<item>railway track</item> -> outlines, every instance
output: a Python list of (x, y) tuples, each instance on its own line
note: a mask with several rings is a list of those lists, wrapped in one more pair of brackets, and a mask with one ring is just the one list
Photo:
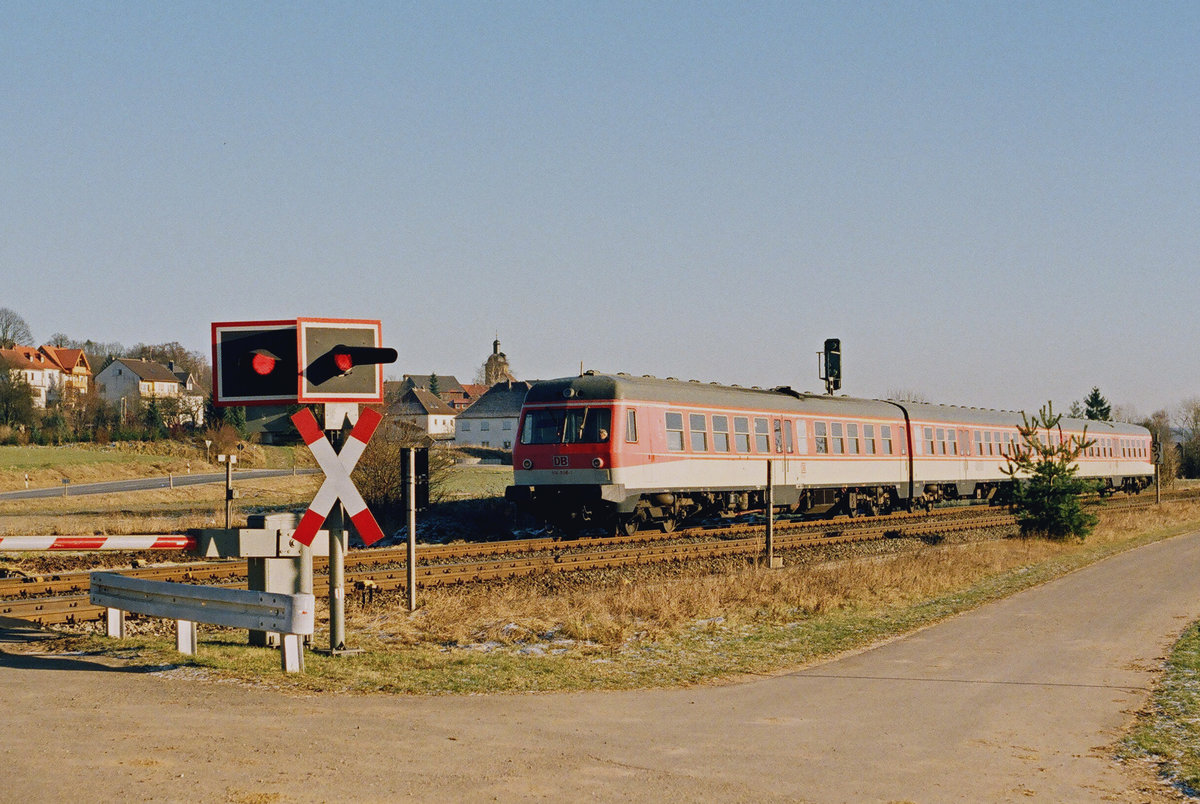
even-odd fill
[[(667, 533), (658, 532), (569, 540), (555, 537), (419, 546), (416, 577), (418, 589), (518, 578), (535, 575), (742, 556), (749, 557), (763, 553), (764, 523), (750, 520), (721, 527), (695, 527)], [(775, 522), (775, 550), (784, 551), (901, 537), (920, 538), (953, 532), (1011, 526), (1015, 518), (999, 509), (983, 507), (942, 508), (926, 514), (898, 514), (879, 517), (829, 520), (779, 521)], [(39, 577), (0, 579), (0, 615), (32, 621), (45, 625), (80, 622), (102, 617), (103, 609), (88, 602), (89, 571), (73, 571)], [(347, 587), (381, 591), (404, 590), (407, 583), (406, 548), (352, 550), (345, 558)], [(146, 579), (245, 587), (246, 561), (231, 559), (122, 570), (123, 574)], [(1151, 507), (1154, 502), (1135, 499), (1108, 503), (1107, 510)], [(327, 567), (325, 558), (315, 558), (313, 574), (320, 575)]]

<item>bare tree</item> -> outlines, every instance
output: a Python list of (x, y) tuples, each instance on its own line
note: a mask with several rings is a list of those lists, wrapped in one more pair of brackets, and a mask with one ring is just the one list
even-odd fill
[(887, 391), (886, 398), (898, 402), (921, 403), (930, 403), (929, 398), (923, 392), (909, 388), (892, 388)]
[(33, 335), (26, 321), (11, 308), (0, 308), (0, 348), (10, 349), (19, 344), (33, 346)]
[(1190, 397), (1183, 401), (1175, 414), (1174, 421), (1181, 435), (1180, 449), (1181, 455), (1181, 474), (1186, 477), (1200, 477), (1200, 397)]
[(1164, 409), (1156, 412), (1138, 423), (1150, 430), (1154, 441), (1161, 445), (1162, 460), (1159, 466), (1159, 475), (1161, 483), (1166, 486), (1173, 486), (1174, 480), (1178, 475), (1179, 469), (1179, 456), (1175, 446), (1169, 413)]

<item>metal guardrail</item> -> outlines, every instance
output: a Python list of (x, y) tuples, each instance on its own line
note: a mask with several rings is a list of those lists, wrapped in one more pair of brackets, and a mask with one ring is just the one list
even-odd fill
[(314, 634), (315, 623), (315, 597), (311, 594), (287, 594), (146, 580), (109, 572), (92, 572), (91, 577), (90, 603), (108, 608), (108, 634), (119, 637), (124, 635), (124, 611), (177, 620), (177, 647), (183, 653), (194, 654), (196, 649), (196, 623), (204, 623), (280, 634), (282, 668), (286, 672), (296, 672), (303, 669), (303, 657), (299, 636)]

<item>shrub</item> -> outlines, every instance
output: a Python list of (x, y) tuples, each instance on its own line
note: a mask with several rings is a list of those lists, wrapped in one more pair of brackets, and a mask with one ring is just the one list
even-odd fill
[(1016, 455), (1006, 456), (1005, 473), (1014, 480), (1013, 501), (1022, 535), (1038, 535), (1057, 540), (1073, 537), (1083, 541), (1097, 523), (1097, 517), (1083, 510), (1078, 496), (1097, 488), (1092, 481), (1077, 477), (1077, 459), (1094, 442), (1087, 440), (1085, 429), (1082, 437), (1073, 436), (1065, 438), (1060, 426), (1062, 415), (1054, 413), (1049, 402), (1031, 421), (1023, 412), (1023, 425), (1017, 427), (1023, 442)]

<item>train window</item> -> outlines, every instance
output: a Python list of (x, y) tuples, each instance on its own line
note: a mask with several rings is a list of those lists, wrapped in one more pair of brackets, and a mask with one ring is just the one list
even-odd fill
[(713, 415), (712, 419), (713, 441), (713, 447), (714, 451), (723, 452), (729, 452), (729, 440), (728, 417), (721, 415)]
[(628, 443), (636, 443), (638, 440), (637, 423), (636, 410), (629, 408), (626, 412), (626, 426), (625, 441)]
[(863, 424), (863, 453), (872, 455), (876, 453), (875, 436), (875, 430), (874, 425), (868, 424)]
[(774, 433), (775, 451), (781, 454), (784, 450), (784, 445), (782, 433), (782, 421), (776, 418), (773, 423), (774, 427)]
[(882, 441), (881, 450), (883, 454), (889, 455), (893, 454), (892, 433), (890, 425), (881, 425), (880, 432)]
[[(521, 442), (527, 444), (580, 443), (600, 443), (608, 440), (611, 424), (611, 409), (604, 408), (535, 409), (527, 413), (521, 433)], [(487, 421), (480, 425), (481, 430), (489, 429)]]
[(767, 418), (755, 418), (755, 443), (756, 451), (760, 453), (768, 453), (770, 450), (769, 435), (769, 426)]
[(665, 420), (666, 424), (667, 446), (669, 451), (683, 451), (684, 447), (683, 422), (683, 417), (682, 413), (667, 412)]
[(924, 442), (927, 454), (932, 455), (936, 454), (936, 444), (934, 440), (934, 430), (930, 427), (924, 427)]
[(843, 424), (835, 422), (831, 424), (831, 444), (833, 454), (843, 454), (844, 450), (843, 431)]
[(828, 454), (827, 424), (824, 422), (814, 422), (814, 428), (815, 448), (817, 454)]
[(745, 417), (735, 417), (734, 421), (735, 437), (735, 451), (743, 453), (750, 452), (749, 420)]
[(689, 419), (690, 441), (692, 451), (703, 452), (707, 451), (707, 427), (706, 416), (703, 414), (690, 414)]
[(789, 421), (783, 423), (783, 427), (785, 436), (786, 450), (789, 454), (794, 452), (793, 439), (793, 432), (792, 423)]
[(796, 435), (797, 453), (806, 455), (808, 446), (807, 439), (807, 430), (805, 421), (800, 420), (796, 422)]
[(958, 455), (958, 447), (955, 430), (952, 429), (947, 431), (948, 453), (952, 455)]
[(858, 454), (859, 450), (859, 426), (855, 423), (850, 423), (846, 425), (846, 446), (847, 454)]

